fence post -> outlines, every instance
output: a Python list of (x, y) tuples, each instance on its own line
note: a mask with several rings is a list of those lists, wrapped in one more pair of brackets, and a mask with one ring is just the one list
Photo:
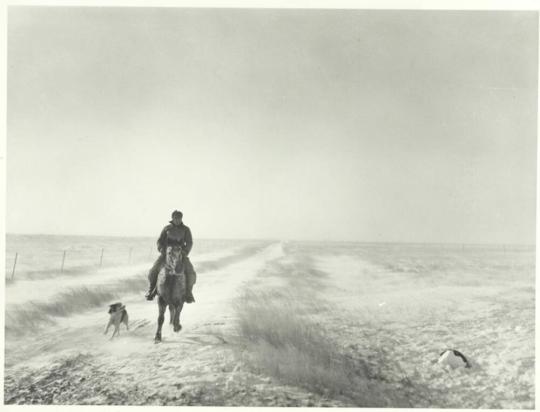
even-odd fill
[(12, 272), (11, 280), (13, 280), (15, 275), (15, 270), (17, 262), (18, 254), (18, 252), (16, 252), (14, 263), (13, 269)]
[(64, 249), (62, 262), (61, 269), (61, 273), (63, 273), (65, 260), (66, 255), (66, 251)]
[(103, 247), (101, 251), (100, 264), (100, 268), (102, 265), (103, 259), (104, 249)]

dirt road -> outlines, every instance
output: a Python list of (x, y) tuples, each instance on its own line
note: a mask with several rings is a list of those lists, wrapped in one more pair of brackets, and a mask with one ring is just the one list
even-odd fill
[[(244, 385), (234, 380), (241, 374), (225, 336), (229, 334), (233, 324), (233, 302), (242, 285), (254, 278), (267, 262), (283, 255), (280, 243), (274, 243), (238, 262), (200, 274), (195, 290), (196, 303), (184, 306), (181, 318), (183, 330), (176, 335), (166, 323), (163, 330), (163, 341), (160, 345), (153, 342), (157, 317), (157, 303), (145, 301), (141, 294), (122, 297), (130, 317), (131, 328), (129, 332), (122, 330), (120, 337), (112, 340), (102, 334), (107, 320), (106, 307), (61, 319), (57, 325), (34, 335), (28, 335), (15, 342), (7, 342), (7, 351), (5, 377), (5, 403), (106, 404), (241, 404), (247, 395)], [(261, 385), (270, 383), (262, 380)], [(239, 388), (235, 393), (234, 386)]]

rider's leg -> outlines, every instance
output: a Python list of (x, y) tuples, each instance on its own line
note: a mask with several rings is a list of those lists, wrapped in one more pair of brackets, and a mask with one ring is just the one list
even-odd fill
[(193, 286), (196, 282), (196, 273), (188, 257), (184, 257), (185, 272), (186, 278), (186, 290), (185, 299), (186, 303), (191, 303), (195, 302), (192, 292)]
[(161, 268), (165, 261), (165, 257), (161, 254), (155, 262), (148, 274), (149, 288), (145, 296), (147, 300), (153, 300), (156, 294), (156, 285), (159, 272)]

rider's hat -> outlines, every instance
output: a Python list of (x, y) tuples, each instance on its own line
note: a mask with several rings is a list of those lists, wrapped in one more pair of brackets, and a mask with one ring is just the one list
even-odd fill
[(172, 212), (172, 216), (170, 217), (175, 218), (177, 216), (181, 218), (183, 217), (183, 213), (177, 210), (176, 210)]

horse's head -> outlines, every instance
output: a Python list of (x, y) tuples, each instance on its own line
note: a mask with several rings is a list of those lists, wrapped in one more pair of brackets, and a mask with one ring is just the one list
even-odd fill
[(182, 262), (182, 248), (179, 246), (168, 246), (166, 252), (166, 258), (165, 265), (166, 273), (177, 273), (178, 269)]

